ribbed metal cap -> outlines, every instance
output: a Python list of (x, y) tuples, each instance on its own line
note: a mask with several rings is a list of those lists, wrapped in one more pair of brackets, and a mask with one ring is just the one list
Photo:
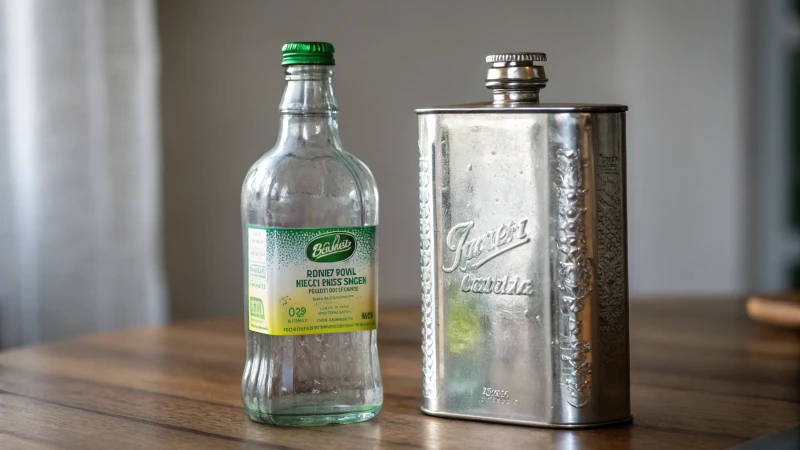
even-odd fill
[(303, 64), (316, 65), (335, 65), (334, 52), (334, 48), (332, 44), (325, 42), (291, 42), (283, 45), (282, 50), (282, 66)]
[(486, 63), (505, 62), (524, 62), (528, 61), (533, 62), (543, 62), (547, 61), (546, 53), (534, 52), (518, 52), (516, 53), (503, 53), (493, 54), (486, 56)]
[(547, 80), (543, 66), (537, 63), (546, 61), (546, 54), (537, 52), (521, 52), (517, 53), (505, 53), (491, 54), (486, 57), (486, 62), (491, 64), (486, 77), (486, 87), (493, 90), (494, 104), (533, 103), (539, 103), (539, 91), (546, 86)]

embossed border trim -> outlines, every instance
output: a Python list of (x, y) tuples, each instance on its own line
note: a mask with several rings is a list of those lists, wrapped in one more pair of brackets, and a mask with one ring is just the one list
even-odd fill
[(584, 308), (584, 301), (591, 291), (591, 264), (587, 256), (585, 224), (586, 205), (585, 198), (588, 190), (584, 187), (583, 162), (579, 149), (562, 147), (556, 149), (556, 169), (555, 180), (557, 196), (556, 230), (558, 289), (558, 305), (561, 360), (563, 371), (562, 388), (569, 404), (575, 407), (584, 407), (591, 398), (591, 362), (587, 360), (587, 353), (591, 350), (591, 346), (583, 337), (581, 314)]
[(431, 156), (435, 150), (435, 144), (431, 144), (430, 154), (426, 149), (426, 144), (419, 141), (419, 193), (421, 288), (422, 296), (421, 300), (422, 318), (422, 348), (423, 398), (436, 398), (436, 392), (435, 310), (434, 306), (432, 269), (433, 225), (434, 216), (433, 211), (433, 194), (432, 165)]
[(626, 264), (625, 219), (623, 181), (621, 170), (622, 158), (616, 155), (606, 156), (598, 153), (596, 157), (597, 221), (597, 243), (598, 247), (595, 273), (597, 290), (600, 356), (603, 363), (610, 364), (618, 362), (627, 356), (627, 331)]

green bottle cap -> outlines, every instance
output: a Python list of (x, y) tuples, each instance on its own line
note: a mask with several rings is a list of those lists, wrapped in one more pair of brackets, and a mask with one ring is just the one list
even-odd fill
[(283, 45), (282, 50), (282, 66), (303, 64), (316, 65), (335, 65), (335, 60), (333, 56), (334, 48), (332, 44), (324, 42), (291, 42)]

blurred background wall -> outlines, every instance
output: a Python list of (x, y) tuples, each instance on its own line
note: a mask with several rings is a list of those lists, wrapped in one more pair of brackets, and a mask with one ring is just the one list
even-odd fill
[(417, 123), (414, 108), (490, 99), (484, 84), (484, 54), (502, 51), (544, 51), (550, 56), (545, 66), (551, 82), (541, 94), (544, 102), (612, 102), (630, 104), (628, 128), (630, 285), (633, 298), (721, 296), (733, 298), (757, 291), (800, 289), (800, 0), (543, 0), (482, 2), (474, 0), (402, 1), (324, 0), (0, 0), (0, 349), (92, 332), (193, 317), (242, 313), (242, 249), (239, 210), (240, 184), (249, 166), (273, 145), (278, 127), (277, 107), (284, 86), (279, 47), (291, 40), (326, 40), (337, 45), (335, 85), (341, 109), (341, 132), (345, 147), (372, 167), (381, 190), (380, 293), (383, 306), (418, 303)]
[(161, 145), (159, 103), (159, 55), (154, 1), (42, 0), (0, 0), (0, 348), (70, 337), (77, 334), (164, 322), (169, 319), (162, 261)]
[(638, 298), (661, 295), (742, 293), (758, 284), (751, 256), (750, 192), (753, 181), (747, 166), (755, 125), (750, 67), (755, 63), (753, 38), (758, 4), (741, 0), (502, 1), (423, 1), (381, 2), (354, 0), (332, 2), (240, 0), (232, 3), (213, 0), (171, 0), (159, 2), (158, 11), (163, 73), (162, 84), (166, 262), (174, 318), (242, 312), (242, 274), (239, 186), (248, 167), (274, 143), (278, 124), (277, 106), (284, 86), (279, 47), (291, 40), (325, 40), (336, 45), (335, 91), (340, 104), (341, 134), (345, 147), (372, 168), (381, 190), (380, 291), (382, 305), (418, 301), (417, 129), (415, 107), (489, 100), (484, 84), (484, 54), (501, 51), (543, 51), (549, 55), (545, 66), (550, 82), (542, 94), (543, 101), (628, 103), (629, 207), (631, 293)]

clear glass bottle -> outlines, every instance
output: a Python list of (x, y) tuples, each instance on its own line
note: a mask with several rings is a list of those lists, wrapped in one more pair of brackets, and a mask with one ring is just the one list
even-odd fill
[[(376, 246), (374, 232), (378, 222), (378, 195), (375, 180), (368, 168), (359, 160), (343, 150), (338, 134), (337, 105), (332, 88), (333, 47), (326, 43), (288, 43), (282, 49), (287, 82), (280, 106), (281, 121), (277, 144), (252, 166), (244, 181), (241, 200), (245, 257), (245, 292), (247, 359), (242, 381), (243, 404), (248, 415), (254, 421), (283, 426), (340, 424), (359, 422), (375, 417), (381, 407), (383, 394), (376, 342), (377, 305)], [(323, 334), (311, 334), (313, 329), (326, 329)]]

